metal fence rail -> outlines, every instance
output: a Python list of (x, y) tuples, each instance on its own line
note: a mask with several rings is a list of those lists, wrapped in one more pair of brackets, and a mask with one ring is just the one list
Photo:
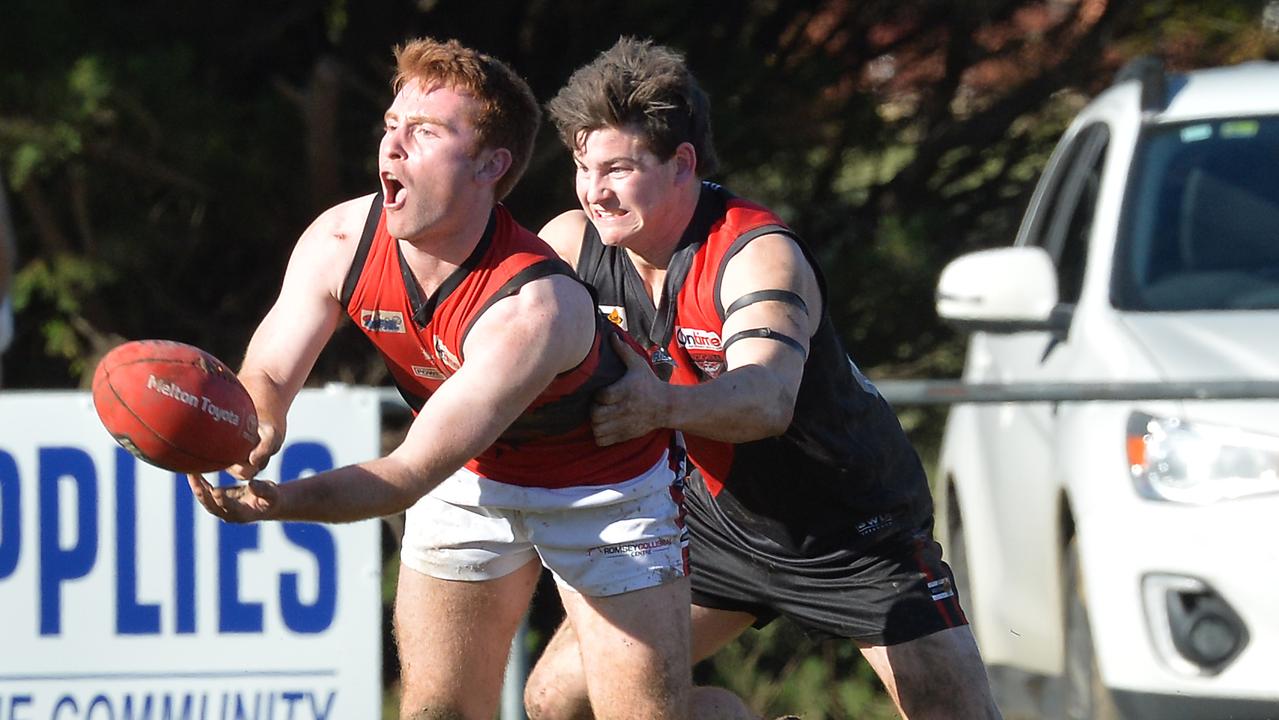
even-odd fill
[[(922, 379), (916, 380), (897, 379), (872, 381), (889, 402), (898, 406), (941, 405), (972, 403), (1121, 401), (1152, 400), (1253, 400), (1279, 399), (1279, 380), (1212, 380), (1168, 382), (1022, 383), (967, 383), (957, 380)], [(378, 388), (383, 411), (392, 415), (405, 413), (409, 409), (395, 388)]]
[(1153, 400), (1238, 400), (1279, 398), (1279, 380), (1214, 380), (1171, 382), (1026, 383), (1007, 384), (995, 383), (966, 383), (956, 380), (885, 380), (874, 382), (883, 395), (894, 405), (928, 405), (974, 403), (1116, 401)]

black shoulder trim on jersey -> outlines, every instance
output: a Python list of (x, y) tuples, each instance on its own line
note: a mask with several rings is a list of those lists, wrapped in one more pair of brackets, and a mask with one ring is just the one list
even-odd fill
[(721, 286), (725, 268), (731, 259), (753, 240), (766, 234), (781, 234), (790, 237), (798, 243), (798, 238), (792, 230), (783, 225), (777, 224), (770, 224), (761, 226), (745, 232), (734, 239), (725, 253), (717, 269), (714, 290), (714, 304), (721, 322), (727, 315), (721, 301)]
[(559, 258), (547, 258), (521, 270), (500, 286), (485, 302), (473, 316), (463, 331), (459, 340), (459, 354), (471, 329), (481, 316), (494, 304), (519, 292), (524, 285), (538, 279), (555, 275), (564, 275), (583, 285), (574, 273), (572, 267)]
[(589, 285), (593, 285), (598, 280), (596, 276), (605, 255), (605, 250), (597, 230), (588, 219), (584, 226), (582, 240), (576, 265), (577, 275)]
[(624, 361), (613, 348), (609, 340), (610, 334), (623, 332), (602, 315), (596, 313), (596, 330), (599, 341), (599, 363), (590, 377), (581, 385), (568, 394), (533, 409), (526, 409), (499, 438), (499, 441), (515, 444), (549, 436), (563, 435), (589, 422), (589, 413), (596, 392), (620, 379), (627, 369)]
[(808, 351), (800, 342), (789, 336), (766, 327), (762, 327), (740, 331), (734, 334), (725, 340), (720, 349), (726, 353), (729, 346), (741, 339), (752, 338), (759, 338), (768, 339), (780, 342), (800, 352), (802, 356), (807, 356)]
[(429, 298), (423, 298), (422, 293), (402, 253), (396, 250), (405, 286), (409, 293), (414, 322), (419, 327), (425, 327), (430, 321), (437, 306), (452, 294), (478, 265), (492, 244), (496, 226), (496, 210), (494, 209), (490, 214), (485, 230), (480, 240), (462, 264), (447, 277)]
[(411, 409), (414, 414), (419, 413), (426, 403), (426, 399), (408, 390), (396, 380), (392, 379), (402, 398)]
[(801, 296), (791, 291), (778, 289), (770, 289), (748, 293), (740, 297), (731, 304), (724, 313), (724, 317), (726, 318), (742, 308), (761, 302), (770, 301), (777, 301), (795, 306), (807, 314), (808, 310), (805, 302)]
[(357, 250), (342, 287), (340, 300), (345, 311), (349, 304), (364, 268), (378, 224), (381, 218), (383, 193), (379, 188), (373, 199), (365, 224)]

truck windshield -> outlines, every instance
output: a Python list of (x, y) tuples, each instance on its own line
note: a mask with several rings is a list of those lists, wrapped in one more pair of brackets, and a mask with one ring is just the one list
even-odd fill
[(1279, 308), (1279, 117), (1224, 119), (1148, 128), (1136, 154), (1121, 224), (1112, 299), (1117, 308), (1140, 311), (1242, 310)]

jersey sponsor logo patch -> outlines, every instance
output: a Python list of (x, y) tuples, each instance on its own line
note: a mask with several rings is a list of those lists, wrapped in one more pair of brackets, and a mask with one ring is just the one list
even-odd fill
[(406, 332), (403, 313), (399, 311), (377, 310), (362, 309), (360, 318), (361, 326), (371, 332), (402, 333)]
[(624, 330), (629, 330), (627, 320), (625, 308), (621, 306), (605, 305), (598, 305), (600, 312), (604, 314), (608, 320), (619, 327)]
[(677, 340), (680, 346), (688, 350), (713, 351), (717, 352), (721, 351), (721, 338), (716, 332), (693, 328), (677, 327), (676, 332)]
[(461, 363), (453, 353), (448, 349), (439, 336), (433, 336), (433, 344), (435, 353), (440, 362), (452, 370), (456, 371), (461, 368)]
[(676, 338), (678, 345), (686, 350), (691, 360), (701, 373), (711, 379), (716, 378), (724, 372), (726, 365), (720, 336), (716, 332), (694, 328), (676, 327)]
[(437, 368), (433, 366), (427, 367), (425, 366), (411, 365), (413, 372), (416, 376), (434, 380), (444, 380), (446, 376)]

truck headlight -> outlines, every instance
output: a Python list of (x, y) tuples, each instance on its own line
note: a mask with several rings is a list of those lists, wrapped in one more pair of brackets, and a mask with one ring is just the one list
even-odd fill
[(1233, 427), (1152, 416), (1133, 412), (1128, 421), (1126, 446), (1131, 475), (1139, 495), (1149, 499), (1192, 504), (1206, 504), (1224, 500), (1279, 491), (1279, 437), (1251, 432)]

